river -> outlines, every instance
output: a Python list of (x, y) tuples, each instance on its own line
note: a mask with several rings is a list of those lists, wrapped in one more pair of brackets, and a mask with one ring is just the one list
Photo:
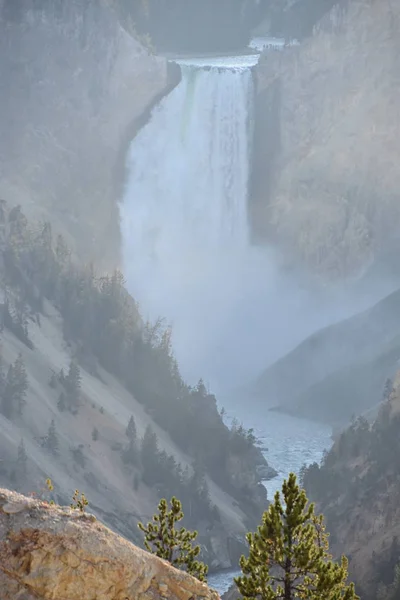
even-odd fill
[[(268, 413), (261, 423), (259, 418), (240, 409), (235, 416), (241, 420), (246, 427), (253, 427), (264, 449), (264, 455), (272, 467), (278, 471), (278, 477), (264, 483), (267, 489), (269, 499), (272, 499), (276, 491), (280, 489), (284, 478), (292, 471), (298, 474), (303, 464), (310, 464), (321, 460), (325, 449), (329, 449), (332, 443), (331, 436), (332, 432), (330, 427), (321, 424), (275, 412)], [(236, 570), (212, 574), (208, 577), (209, 584), (221, 594), (227, 591), (232, 583), (234, 577), (240, 573)]]

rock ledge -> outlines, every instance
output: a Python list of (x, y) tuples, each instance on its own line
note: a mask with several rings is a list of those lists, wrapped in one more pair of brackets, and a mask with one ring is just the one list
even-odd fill
[(170, 600), (218, 600), (218, 594), (194, 578), (135, 546), (112, 532), (99, 522), (92, 515), (67, 508), (51, 506), (44, 502), (28, 498), (11, 491), (0, 489), (0, 600), (154, 600), (164, 598)]

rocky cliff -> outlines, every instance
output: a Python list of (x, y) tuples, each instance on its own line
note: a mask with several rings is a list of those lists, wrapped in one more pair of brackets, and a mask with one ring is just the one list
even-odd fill
[(0, 198), (23, 205), (25, 211), (51, 220), (83, 257), (115, 265), (119, 259), (119, 221), (117, 205), (121, 192), (125, 151), (138, 123), (149, 106), (174, 83), (164, 59), (153, 56), (121, 26), (117, 16), (106, 0), (93, 0), (84, 3), (0, 0), (0, 76), (2, 91), (0, 98)]
[(151, 599), (186, 600), (218, 600), (218, 594), (186, 573), (174, 569), (167, 563), (141, 550), (110, 531), (90, 515), (67, 508), (60, 508), (2, 489), (0, 493), (0, 596), (2, 600), (142, 600)]
[(320, 420), (333, 425), (342, 425), (349, 422), (353, 414), (360, 414), (373, 408), (381, 399), (385, 383), (397, 371), (400, 352), (400, 291), (395, 291), (372, 307), (350, 318), (325, 328), (311, 335), (293, 350), (265, 370), (256, 383), (254, 390), (260, 407), (272, 407), (308, 418)]
[(364, 419), (355, 420), (350, 428), (339, 435), (331, 451), (325, 456), (322, 466), (312, 465), (304, 472), (304, 484), (311, 500), (316, 501), (319, 509), (325, 514), (331, 537), (331, 548), (336, 556), (345, 551), (350, 560), (350, 575), (355, 582), (357, 591), (363, 600), (398, 598), (398, 594), (386, 596), (382, 588), (390, 586), (395, 576), (395, 568), (400, 560), (400, 513), (399, 509), (400, 483), (399, 445), (400, 419), (400, 372), (394, 379), (393, 388), (386, 391), (388, 396), (382, 404), (375, 422), (371, 425)]
[(252, 197), (253, 227), (256, 237), (276, 241), (286, 249), (291, 257), (298, 257), (317, 271), (336, 276), (346, 275), (362, 269), (382, 251), (391, 247), (400, 223), (400, 204), (398, 200), (400, 173), (397, 166), (400, 158), (400, 114), (398, 109), (400, 53), (400, 3), (388, 0), (342, 0), (314, 29), (313, 34), (298, 46), (264, 56), (256, 71), (258, 91), (257, 107), (256, 148), (257, 161), (254, 167)]

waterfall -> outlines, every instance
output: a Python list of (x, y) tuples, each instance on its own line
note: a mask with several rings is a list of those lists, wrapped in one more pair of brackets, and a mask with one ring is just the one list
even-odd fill
[(124, 266), (129, 288), (138, 300), (144, 315), (153, 318), (163, 314), (173, 325), (175, 345), (180, 363), (196, 362), (196, 369), (201, 368), (205, 354), (211, 352), (210, 339), (217, 340), (230, 318), (229, 314), (237, 298), (241, 270), (249, 244), (247, 204), (252, 125), (253, 79), (250, 63), (222, 65), (181, 64), (182, 78), (180, 83), (154, 110), (150, 121), (139, 133), (131, 144), (127, 164), (129, 174), (121, 210)]
[(247, 208), (252, 135), (253, 80), (251, 67), (258, 58), (250, 56), (207, 60), (181, 61), (182, 81), (154, 110), (150, 120), (132, 141), (127, 160), (127, 178), (124, 196), (120, 205), (124, 268), (129, 290), (138, 301), (143, 317), (154, 319), (163, 315), (173, 327), (173, 344), (183, 375), (192, 383), (203, 375), (220, 397), (225, 391), (255, 378), (269, 364), (288, 351), (313, 331), (349, 314), (349, 301), (309, 284), (304, 273), (287, 273), (271, 248), (250, 245)]

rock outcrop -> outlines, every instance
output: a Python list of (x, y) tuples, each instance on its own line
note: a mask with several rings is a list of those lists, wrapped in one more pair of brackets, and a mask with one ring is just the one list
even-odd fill
[(113, 266), (119, 262), (119, 227), (118, 204), (123, 187), (125, 153), (143, 114), (179, 79), (177, 73), (169, 69), (165, 59), (153, 56), (122, 27), (115, 12), (106, 0), (95, 0), (83, 3), (38, 1), (13, 2), (0, 0), (0, 77), (2, 84), (0, 104), (0, 197), (13, 204), (20, 203), (26, 212), (51, 220), (85, 258)]
[(342, 0), (314, 29), (313, 35), (296, 47), (287, 48), (283, 52), (267, 53), (261, 60), (256, 70), (258, 93), (257, 103), (256, 158), (253, 176), (252, 205), (255, 236), (278, 243), (287, 250), (289, 256), (299, 258), (318, 272), (332, 276), (341, 276), (361, 270), (381, 252), (391, 247), (400, 224), (400, 205), (398, 195), (400, 176), (398, 165), (400, 157), (400, 116), (398, 105), (400, 90), (400, 3), (387, 0)]
[(161, 598), (171, 600), (218, 600), (218, 594), (186, 573), (176, 570), (166, 562), (134, 546), (105, 527), (91, 515), (67, 508), (61, 508), (2, 489), (0, 493), (0, 596), (2, 600), (156, 600)]

